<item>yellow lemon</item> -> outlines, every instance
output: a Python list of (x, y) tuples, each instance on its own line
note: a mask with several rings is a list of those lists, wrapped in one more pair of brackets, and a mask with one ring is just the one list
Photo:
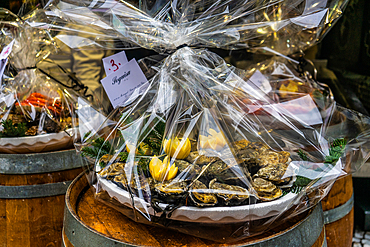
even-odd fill
[(199, 137), (200, 147), (204, 149), (212, 149), (216, 151), (221, 151), (226, 144), (226, 141), (222, 134), (222, 132), (218, 132), (213, 129), (209, 129), (209, 131), (210, 135), (206, 136), (202, 135), (199, 135)]
[(149, 170), (153, 178), (157, 181), (163, 181), (173, 179), (176, 175), (178, 171), (178, 167), (174, 164), (170, 167), (170, 157), (166, 156), (163, 162), (155, 156), (151, 159), (151, 160), (149, 164)]
[(184, 140), (186, 141), (182, 140), (180, 141), (177, 137), (172, 141), (171, 139), (167, 140), (164, 141), (164, 150), (166, 154), (177, 159), (185, 159), (189, 154), (191, 150), (191, 144), (189, 139), (187, 138)]

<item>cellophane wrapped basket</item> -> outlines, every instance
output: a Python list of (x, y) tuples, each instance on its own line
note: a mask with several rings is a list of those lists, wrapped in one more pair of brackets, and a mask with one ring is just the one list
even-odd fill
[(52, 34), (48, 30), (36, 28), (31, 23), (38, 23), (46, 17), (45, 12), (41, 9), (36, 9), (21, 17), (16, 15), (5, 9), (0, 8), (1, 44), (1, 49), (7, 48), (11, 50), (3, 78), (0, 93), (0, 153), (29, 153), (53, 151), (73, 148), (73, 136), (79, 134), (73, 130), (78, 124), (78, 117), (76, 113), (79, 97), (81, 102), (86, 102), (83, 96), (72, 88), (68, 88), (69, 74), (65, 73), (56, 79), (54, 74), (50, 74), (39, 67), (39, 63), (57, 50)]
[[(156, 73), (149, 77), (149, 87), (139, 97), (116, 108), (102, 125), (82, 134), (82, 142), (75, 144), (93, 166), (90, 179), (97, 197), (134, 220), (148, 224), (157, 224), (200, 237), (223, 242), (231, 242), (261, 233), (286, 220), (313, 207), (326, 195), (337, 178), (350, 174), (367, 160), (369, 153), (369, 118), (336, 104), (328, 87), (314, 80), (309, 74), (301, 71), (299, 62), (288, 56), (307, 48), (319, 41), (340, 16), (347, 1), (331, 0), (285, 0), (253, 1), (230, 0), (226, 1), (157, 1), (155, 7), (126, 1), (105, 1), (83, 2), (62, 1), (50, 4), (46, 7), (48, 19), (43, 26), (61, 34), (55, 36), (72, 47), (88, 49), (90, 45), (105, 47), (106, 41), (116, 41), (116, 48), (125, 49), (140, 47), (160, 52), (165, 58), (150, 68)], [(206, 48), (243, 49), (272, 56), (268, 59), (252, 65), (246, 70), (237, 69)], [(94, 38), (87, 38), (82, 35), (86, 25)]]

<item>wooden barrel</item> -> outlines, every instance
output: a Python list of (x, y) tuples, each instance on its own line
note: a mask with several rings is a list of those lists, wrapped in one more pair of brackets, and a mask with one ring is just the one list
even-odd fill
[(354, 206), (353, 188), (352, 177), (353, 176), (349, 175), (344, 177), (337, 180), (333, 185), (330, 191), (326, 197), (322, 201), (322, 205), (324, 212), (324, 219), (326, 232), (327, 244), (330, 247), (345, 247), (352, 246), (352, 241), (354, 225), (354, 211), (353, 204)]
[(195, 246), (199, 247), (212, 246), (252, 246), (267, 247), (274, 246), (319, 247), (326, 246), (325, 231), (324, 227), (322, 207), (319, 205), (309, 213), (304, 214), (300, 219), (279, 229), (273, 229), (261, 235), (249, 238), (232, 244), (222, 244), (212, 241), (199, 238), (181, 233), (168, 229), (138, 223), (131, 220), (117, 211), (94, 199), (94, 193), (93, 188), (89, 186), (85, 174), (83, 173), (71, 183), (66, 194), (66, 200), (65, 215), (63, 231), (63, 247), (70, 247), (135, 246)]
[(63, 223), (64, 201), (65, 193), (69, 185), (72, 181), (82, 170), (82, 162), (80, 157), (76, 155), (76, 150), (69, 150), (43, 153), (27, 154), (0, 154), (0, 246), (14, 247), (17, 246), (26, 247), (33, 246), (37, 247), (46, 246), (50, 247), (55, 246), (59, 247), (63, 243), (61, 238)]

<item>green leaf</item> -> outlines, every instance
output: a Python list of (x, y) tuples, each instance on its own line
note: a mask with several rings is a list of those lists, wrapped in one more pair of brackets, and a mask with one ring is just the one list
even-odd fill
[(103, 155), (111, 153), (110, 152), (111, 148), (111, 144), (107, 141), (105, 142), (104, 138), (101, 138), (101, 137), (92, 141), (90, 145), (92, 146), (83, 147), (81, 150), (81, 155), (84, 157), (88, 157), (92, 158), (96, 160), (99, 160)]
[(303, 150), (299, 149), (297, 153), (298, 153), (299, 157), (304, 161), (308, 161), (308, 159), (307, 155)]
[(3, 131), (0, 132), (0, 137), (24, 137), (25, 135), (26, 129), (27, 131), (26, 123), (21, 123), (13, 124), (13, 121), (9, 119), (9, 120), (2, 121), (1, 123), (3, 127)]
[(308, 185), (312, 180), (306, 177), (300, 176), (299, 175), (296, 177), (296, 181), (294, 182), (294, 186), (299, 187), (303, 187)]

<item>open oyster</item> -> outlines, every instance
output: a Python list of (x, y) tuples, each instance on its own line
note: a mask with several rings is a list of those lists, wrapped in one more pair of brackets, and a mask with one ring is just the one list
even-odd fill
[(185, 159), (190, 163), (200, 165), (206, 165), (214, 161), (220, 159), (216, 157), (210, 157), (202, 155), (201, 154), (200, 156), (198, 151), (193, 151), (195, 152), (190, 152), (189, 156)]
[(185, 181), (171, 180), (173, 181), (167, 181), (162, 183), (158, 183), (154, 185), (154, 189), (155, 191), (162, 200), (167, 203), (175, 203), (183, 199), (186, 194), (187, 184)]
[(199, 165), (195, 164), (192, 164), (184, 160), (175, 160), (175, 164), (178, 168), (178, 176), (177, 174), (178, 179), (186, 181), (189, 181), (193, 179), (196, 175), (200, 173), (201, 169)]
[(268, 201), (276, 199), (282, 196), (282, 190), (269, 181), (266, 180), (261, 178), (255, 178), (252, 183), (253, 187), (256, 191), (257, 192), (260, 199), (264, 201)]
[(231, 206), (239, 205), (241, 204), (250, 197), (250, 194), (247, 189), (243, 188), (239, 186), (230, 185), (217, 182), (216, 183), (216, 179), (214, 179), (210, 182), (209, 187), (215, 195), (219, 198), (220, 198), (224, 205)]
[(242, 181), (244, 176), (248, 176), (249, 175), (247, 171), (245, 170), (243, 166), (239, 165), (237, 160), (233, 159), (226, 159), (225, 161), (221, 160), (218, 160), (210, 165), (207, 169), (205, 173), (207, 178), (210, 180), (217, 178), (217, 180), (223, 183), (236, 185)]
[(290, 182), (292, 178), (290, 177), (283, 178), (283, 177), (286, 172), (288, 165), (289, 164), (284, 164), (278, 163), (280, 164), (271, 164), (258, 170), (257, 174), (254, 175), (254, 177), (259, 177), (269, 181), (275, 184), (276, 185), (282, 185), (286, 184)]
[(125, 173), (124, 169), (126, 164), (121, 162), (118, 162), (111, 164), (109, 167), (102, 170), (98, 173), (103, 177), (113, 177), (118, 175), (123, 174)]
[(192, 184), (189, 190), (189, 196), (191, 200), (196, 206), (201, 207), (210, 206), (214, 206), (216, 205), (218, 201), (216, 195), (212, 193), (210, 189), (208, 189), (206, 185), (201, 182), (197, 180), (195, 180)]

